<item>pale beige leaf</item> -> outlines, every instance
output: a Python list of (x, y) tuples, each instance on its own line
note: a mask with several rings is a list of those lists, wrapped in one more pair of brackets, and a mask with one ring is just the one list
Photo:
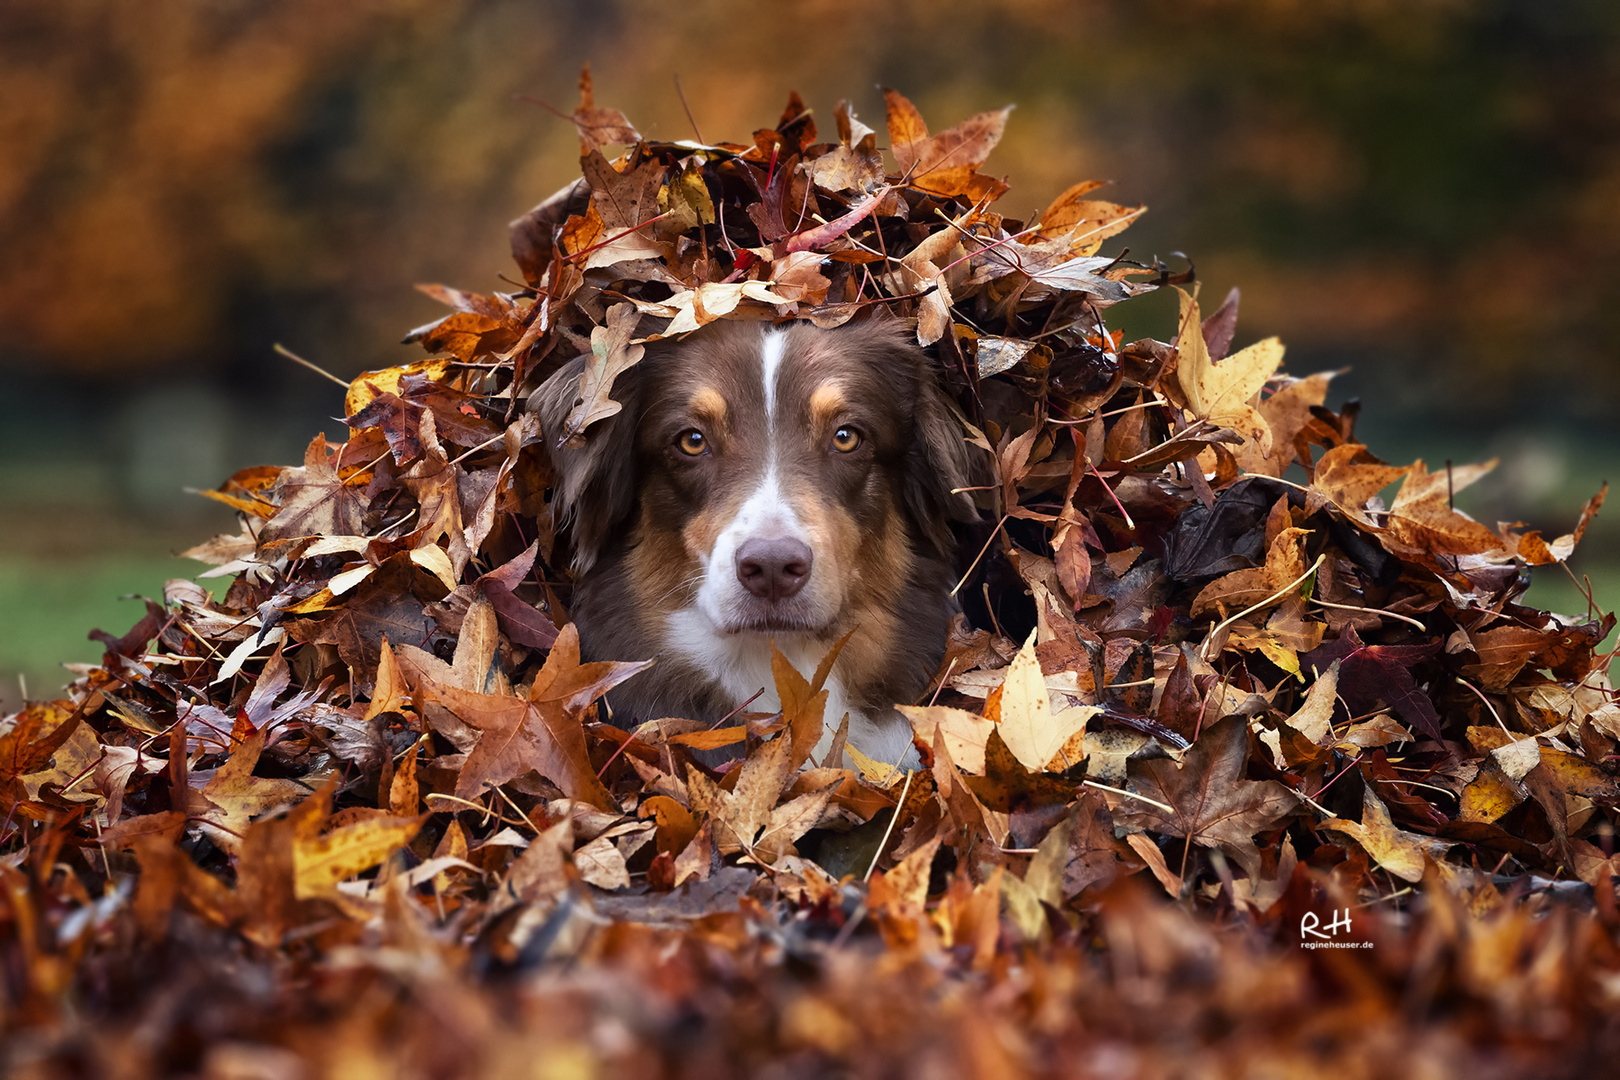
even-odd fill
[(1493, 749), (1490, 753), (1505, 774), (1513, 781), (1520, 781), (1533, 769), (1541, 763), (1541, 749), (1534, 736), (1514, 741)]
[(1332, 736), (1331, 720), (1336, 702), (1339, 663), (1336, 659), (1314, 682), (1299, 709), (1286, 721), (1315, 745), (1325, 745)]
[(919, 706), (899, 705), (898, 710), (911, 721), (914, 732), (925, 743), (931, 745), (934, 741), (936, 732), (943, 736), (952, 758), (959, 769), (972, 775), (983, 775), (985, 770), (985, 749), (990, 733), (996, 726), (991, 720), (965, 710), (944, 706)]
[(631, 883), (624, 857), (608, 835), (598, 837), (574, 852), (573, 859), (582, 880), (599, 888), (610, 891), (626, 887)]
[(1084, 730), (1086, 722), (1100, 710), (1091, 706), (1073, 707), (1052, 715), (1044, 677), (1034, 651), (1035, 637), (1033, 633), (1009, 666), (1002, 690), (1000, 736), (1018, 761), (1032, 772), (1044, 771), (1072, 735)]

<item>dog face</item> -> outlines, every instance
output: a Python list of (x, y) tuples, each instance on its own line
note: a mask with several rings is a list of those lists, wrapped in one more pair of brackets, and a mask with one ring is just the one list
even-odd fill
[[(654, 691), (656, 708), (695, 716), (742, 703), (729, 699), (755, 679), (750, 657), (768, 657), (770, 641), (806, 657), (855, 629), (835, 674), (851, 707), (886, 707), (910, 697), (927, 679), (927, 651), (937, 660), (948, 621), (949, 518), (971, 517), (971, 501), (951, 489), (966, 485), (963, 431), (948, 411), (926, 356), (904, 342), (897, 327), (868, 324), (827, 332), (802, 323), (778, 329), (755, 323), (721, 323), (676, 344), (655, 346), (614, 384), (624, 410), (590, 429), (580, 450), (555, 447), (553, 436), (573, 401), (582, 359), (565, 366), (534, 395), (559, 478), (552, 505), (571, 524), (576, 582), (574, 613), (588, 652), (634, 649), (686, 661), (666, 665), (663, 680), (687, 685)], [(893, 678), (895, 652), (908, 653), (907, 635), (931, 640), (907, 677)]]

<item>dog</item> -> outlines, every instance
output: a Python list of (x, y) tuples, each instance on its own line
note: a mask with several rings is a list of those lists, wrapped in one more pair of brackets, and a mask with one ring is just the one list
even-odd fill
[(757, 696), (751, 710), (780, 710), (771, 670), (771, 643), (807, 676), (840, 638), (850, 635), (830, 674), (824, 731), (811, 760), (822, 762), (847, 711), (848, 743), (879, 762), (915, 761), (909, 724), (893, 707), (922, 695), (941, 661), (955, 604), (951, 597), (954, 521), (974, 521), (965, 431), (949, 409), (930, 359), (908, 341), (898, 322), (866, 322), (827, 331), (802, 322), (775, 327), (760, 322), (721, 321), (676, 342), (657, 343), (612, 386), (622, 411), (591, 426), (577, 450), (559, 445), (556, 435), (574, 402), (586, 356), (565, 364), (531, 395), (555, 470), (551, 512), (572, 545), (573, 615), (586, 659), (658, 659), (609, 695), (616, 722), (676, 716), (717, 723)]

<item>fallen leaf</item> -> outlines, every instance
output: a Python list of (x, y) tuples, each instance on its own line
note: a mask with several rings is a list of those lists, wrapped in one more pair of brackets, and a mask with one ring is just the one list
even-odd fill
[(1249, 346), (1217, 363), (1211, 360), (1204, 340), (1196, 299), (1181, 290), (1181, 332), (1176, 342), (1181, 357), (1177, 372), (1179, 383), (1194, 416), (1218, 426), (1230, 428), (1257, 447), (1262, 456), (1270, 456), (1273, 444), (1273, 434), (1269, 425), (1253, 403), (1261, 389), (1281, 364), (1284, 349), (1278, 338), (1269, 338)]
[(555, 440), (569, 446), (583, 446), (583, 432), (594, 422), (615, 415), (622, 409), (622, 405), (610, 397), (617, 376), (642, 360), (644, 347), (630, 343), (639, 319), (634, 304), (620, 303), (608, 310), (604, 325), (593, 328), (591, 335), (591, 355), (580, 375), (577, 396), (565, 419), (562, 431), (553, 436)]
[[(1235, 858), (1252, 880), (1259, 874), (1259, 854), (1253, 839), (1256, 833), (1273, 827), (1298, 804), (1298, 796), (1276, 781), (1252, 781), (1243, 778), (1249, 750), (1247, 721), (1241, 717), (1229, 717), (1205, 728), (1179, 766), (1166, 758), (1141, 762), (1141, 772), (1131, 776), (1128, 790), (1153, 802), (1136, 799), (1126, 800), (1115, 811), (1116, 822), (1182, 837), (1203, 846), (1222, 848)], [(1169, 804), (1173, 810), (1165, 812), (1153, 803)]]
[(1322, 822), (1320, 827), (1340, 831), (1352, 837), (1381, 867), (1397, 877), (1414, 883), (1422, 880), (1427, 862), (1441, 860), (1452, 845), (1447, 842), (1398, 829), (1393, 824), (1385, 806), (1369, 785), (1364, 789), (1362, 822), (1335, 817)]
[(1084, 730), (1087, 721), (1101, 711), (1097, 706), (1070, 706), (1053, 715), (1044, 677), (1034, 651), (1033, 633), (1008, 667), (1001, 698), (1001, 722), (996, 729), (1007, 747), (1024, 767), (1032, 772), (1045, 771), (1071, 737)]

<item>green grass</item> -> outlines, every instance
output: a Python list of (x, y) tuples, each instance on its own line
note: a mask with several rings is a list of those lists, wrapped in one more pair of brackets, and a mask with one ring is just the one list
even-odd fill
[(208, 567), (176, 557), (109, 553), (62, 559), (12, 555), (0, 560), (0, 709), (14, 710), (22, 699), (19, 677), (26, 682), (29, 698), (52, 698), (73, 676), (59, 666), (65, 662), (97, 662), (103, 654), (102, 646), (86, 636), (94, 628), (122, 636), (144, 613), (144, 606), (130, 594), (142, 594), (161, 601), (164, 581), (176, 577), (192, 577)]

